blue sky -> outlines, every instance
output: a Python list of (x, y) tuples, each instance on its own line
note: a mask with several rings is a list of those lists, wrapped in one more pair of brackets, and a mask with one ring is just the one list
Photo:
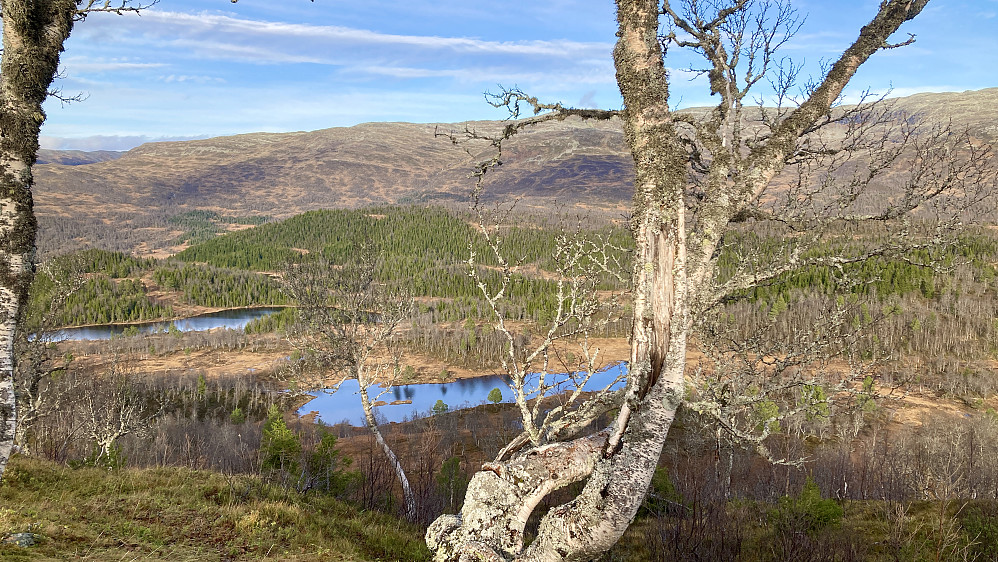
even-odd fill
[[(146, 141), (215, 136), (248, 132), (312, 130), (372, 121), (450, 122), (503, 118), (505, 114), (486, 105), (482, 93), (499, 85), (519, 87), (542, 99), (580, 106), (620, 108), (611, 59), (615, 28), (613, 3), (605, 0), (570, 0), (490, 2), (475, 0), (315, 0), (163, 0), (140, 16), (96, 14), (78, 24), (67, 44), (58, 85), (64, 95), (84, 94), (85, 101), (64, 105), (53, 99), (47, 103), (42, 145), (49, 148), (128, 149)], [(847, 97), (854, 99), (863, 88), (903, 95), (926, 91), (958, 91), (998, 86), (998, 0), (932, 0), (920, 16), (901, 29), (899, 40), (916, 33), (915, 45), (878, 54), (857, 75)], [(875, 12), (880, 0), (798, 0), (793, 4), (807, 19), (801, 30), (783, 52), (816, 74), (821, 61), (836, 58)], [(683, 72), (692, 59), (671, 56), (673, 103), (684, 107), (712, 103), (703, 81)]]

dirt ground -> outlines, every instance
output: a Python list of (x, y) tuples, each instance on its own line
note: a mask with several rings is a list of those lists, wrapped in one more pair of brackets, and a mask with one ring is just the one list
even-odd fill
[[(182, 371), (203, 373), (207, 379), (220, 376), (250, 374), (264, 378), (273, 377), (288, 361), (294, 350), (287, 342), (274, 338), (259, 350), (223, 350), (201, 349), (160, 354), (146, 354), (129, 360), (134, 371), (152, 375), (174, 373)], [(501, 372), (500, 368), (488, 370), (472, 369), (448, 364), (442, 360), (430, 356), (407, 353), (402, 360), (402, 364), (413, 367), (416, 376), (405, 381), (410, 384), (451, 382), (458, 379), (492, 375)], [(594, 344), (600, 348), (600, 363), (607, 365), (626, 360), (628, 355), (627, 340), (622, 338), (594, 340)], [(91, 355), (76, 359), (83, 368), (93, 369), (105, 364), (110, 360), (106, 355)]]
[[(196, 372), (203, 373), (207, 379), (224, 376), (249, 374), (264, 377), (274, 374), (286, 361), (290, 353), (289, 349), (269, 349), (261, 351), (241, 351), (202, 349), (161, 354), (143, 354), (139, 356), (132, 355), (127, 357), (127, 364), (130, 371), (150, 375), (165, 375), (181, 372)], [(95, 354), (75, 358), (74, 366), (86, 370), (95, 370), (106, 366), (113, 360), (110, 354)]]
[[(293, 347), (285, 340), (271, 336), (252, 341), (257, 343), (240, 350), (182, 348), (174, 352), (133, 354), (128, 357), (128, 364), (131, 371), (151, 375), (165, 375), (181, 372), (203, 373), (208, 380), (215, 377), (248, 374), (262, 378), (273, 378), (286, 365), (294, 351)], [(410, 384), (451, 382), (458, 379), (492, 375), (501, 372), (501, 366), (494, 369), (473, 369), (449, 364), (441, 359), (425, 355), (406, 353), (402, 360), (402, 366), (412, 366), (415, 376), (406, 380)], [(62, 353), (73, 353), (76, 357), (74, 364), (77, 368), (89, 371), (98, 370), (105, 367), (113, 360), (110, 352), (84, 352), (83, 347), (70, 343), (61, 345)], [(622, 338), (593, 340), (593, 345), (599, 348), (600, 364), (607, 365), (626, 360), (628, 355), (627, 341)], [(564, 345), (563, 350), (579, 354), (578, 350)], [(386, 361), (387, 357), (377, 357), (375, 361)]]
[[(257, 343), (243, 350), (192, 349), (160, 354), (145, 354), (130, 358), (128, 364), (132, 372), (161, 376), (182, 373), (202, 373), (208, 379), (225, 376), (246, 375), (267, 379), (276, 379), (294, 351), (288, 341), (272, 336), (261, 336)], [(907, 426), (919, 426), (930, 416), (942, 414), (955, 417), (974, 415), (988, 407), (998, 407), (998, 397), (985, 401), (979, 408), (973, 408), (964, 401), (939, 396), (909, 388), (907, 393), (899, 393), (896, 399), (883, 402), (894, 422)], [(430, 356), (406, 353), (401, 364), (412, 367), (416, 375), (405, 380), (406, 384), (442, 383), (467, 378), (492, 375), (501, 372), (501, 366), (494, 369), (471, 369), (447, 364), (442, 360)], [(629, 346), (626, 338), (602, 338), (590, 340), (592, 347), (599, 349), (599, 358), (602, 366), (628, 360)], [(90, 371), (105, 368), (112, 359), (108, 354), (94, 354), (86, 356), (78, 356), (74, 363), (77, 368)], [(566, 343), (559, 346), (560, 355), (565, 356), (569, 352), (580, 355), (576, 344)], [(701, 355), (691, 348), (689, 359), (695, 362)], [(72, 351), (71, 343), (66, 351)]]

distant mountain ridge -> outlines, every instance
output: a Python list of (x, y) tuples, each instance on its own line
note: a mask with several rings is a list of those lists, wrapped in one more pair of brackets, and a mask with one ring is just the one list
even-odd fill
[(40, 149), (38, 155), (37, 164), (57, 164), (73, 166), (91, 164), (116, 159), (123, 155), (125, 151), (97, 150), (99, 151), (65, 150)]
[[(488, 148), (475, 144), (457, 145), (434, 133), (465, 129), (496, 130), (502, 122), (474, 122), (453, 124), (367, 123), (350, 127), (288, 133), (256, 133), (189, 141), (149, 143), (123, 153), (82, 154), (45, 151), (35, 170), (35, 199), (41, 227), (39, 245), (42, 255), (84, 246), (148, 253), (176, 249), (175, 238), (180, 233), (167, 218), (194, 209), (206, 209), (233, 216), (266, 215), (282, 218), (317, 208), (354, 208), (367, 205), (415, 202), (454, 204), (466, 202), (473, 182), (467, 178), (477, 157)], [(628, 209), (632, 191), (633, 167), (619, 123), (569, 120), (522, 131), (504, 150), (503, 166), (489, 175), (490, 196), (507, 199), (519, 198), (521, 208), (550, 208), (556, 204), (619, 212)], [(998, 88), (970, 92), (916, 95), (895, 100), (898, 110), (911, 114), (918, 113), (935, 122), (952, 121), (956, 128), (969, 127), (975, 136), (990, 142), (998, 141)]]

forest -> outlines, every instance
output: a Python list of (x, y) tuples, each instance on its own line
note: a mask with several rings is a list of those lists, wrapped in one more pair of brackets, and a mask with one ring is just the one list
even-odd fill
[[(409, 289), (417, 304), (398, 335), (405, 365), (428, 361), (478, 372), (497, 372), (508, 342), (488, 324), (490, 310), (468, 273), (471, 251), (481, 278), (493, 283), (499, 266), (470, 215), (432, 207), (402, 206), (312, 212), (207, 239), (166, 260), (141, 259), (114, 251), (88, 250), (51, 259), (36, 278), (31, 300), (39, 328), (170, 318), (179, 305), (220, 308), (278, 304), (291, 306), (236, 331), (129, 336), (102, 342), (20, 343), (38, 372), (50, 373), (34, 382), (36, 404), (27, 410), (21, 450), (76, 470), (143, 470), (173, 466), (251, 477), (293, 498), (332, 497), (361, 508), (401, 516), (396, 480), (367, 430), (344, 422), (331, 426), (294, 416), (304, 389), (294, 373), (297, 311), (283, 284), (292, 264), (319, 260), (326, 264), (347, 263), (361, 245), (375, 248), (377, 284)], [(838, 269), (812, 266), (734, 296), (716, 314), (723, 331), (737, 338), (762, 337), (778, 349), (817, 321), (828, 298), (846, 302), (852, 315), (846, 324), (856, 331), (854, 357), (873, 366), (856, 408), (799, 412), (774, 423), (768, 447), (808, 459), (798, 466), (769, 465), (750, 450), (716, 437), (710, 421), (693, 411), (682, 410), (637, 523), (604, 559), (809, 560), (987, 559), (998, 553), (998, 514), (991, 503), (957, 498), (995, 498), (998, 470), (986, 444), (998, 435), (998, 406), (993, 359), (998, 344), (997, 239), (990, 230), (964, 231), (954, 246), (895, 258), (867, 260)], [(416, 532), (440, 514), (458, 509), (471, 473), (517, 434), (517, 414), (510, 404), (490, 404), (466, 409), (443, 408), (382, 429), (408, 471), (417, 499)], [(632, 251), (625, 226), (605, 222), (521, 214), (501, 239), (517, 266), (504, 312), (522, 325), (517, 346), (528, 347), (554, 306), (552, 249), (568, 234), (611, 240), (622, 258)], [(782, 252), (775, 232), (745, 224), (733, 231), (718, 267), (742, 254)], [(202, 356), (287, 354), (291, 361), (260, 373), (216, 374)], [(878, 234), (845, 223), (819, 251), (849, 255), (877, 243)], [(948, 405), (937, 413), (926, 413), (921, 427), (898, 421), (907, 393)], [(630, 332), (625, 319), (604, 324), (592, 336), (621, 340)], [(597, 281), (600, 292), (626, 294), (627, 288), (606, 277)], [(414, 546), (405, 559), (423, 559), (427, 553)], [(174, 366), (146, 371), (153, 359)], [(566, 365), (573, 361), (570, 346), (560, 352)], [(380, 552), (399, 552), (406, 539)], [(753, 414), (766, 421), (765, 404)]]
[[(138, 259), (115, 251), (89, 250), (54, 258), (34, 282), (32, 311), (50, 310), (56, 285), (49, 272), (81, 276), (82, 282), (59, 306), (58, 326), (131, 322), (170, 318), (175, 305), (191, 305), (208, 309), (291, 304), (281, 289), (280, 274), (292, 263), (320, 258), (343, 264), (360, 245), (373, 246), (379, 257), (376, 274), (379, 284), (403, 285), (417, 300), (417, 310), (405, 339), (417, 350), (468, 365), (487, 366), (486, 356), (496, 357), (495, 347), (487, 344), (492, 334), (481, 326), (491, 314), (468, 271), (467, 257), (474, 251), (479, 274), (489, 284), (499, 277), (494, 255), (464, 216), (436, 207), (381, 207), (372, 209), (315, 211), (204, 241), (167, 260)], [(812, 321), (813, 304), (836, 292), (848, 278), (847, 296), (856, 303), (853, 323), (875, 323), (878, 332), (866, 335), (864, 353), (899, 357), (915, 354), (941, 367), (973, 371), (996, 344), (994, 292), (998, 242), (989, 230), (963, 232), (956, 243), (937, 252), (922, 249), (905, 256), (864, 261), (835, 269), (830, 266), (812, 266), (781, 276), (729, 299), (719, 317), (726, 318), (744, 335), (759, 330), (777, 341)], [(552, 251), (566, 221), (557, 217), (527, 216), (501, 240), (517, 265), (503, 308), (513, 320), (543, 324), (554, 308)], [(768, 258), (782, 251), (775, 232), (735, 229), (719, 260), (719, 278), (724, 281), (726, 264), (749, 252)], [(877, 234), (843, 224), (842, 231), (823, 245), (821, 253), (850, 255), (878, 243)], [(600, 221), (588, 225), (576, 217), (573, 227), (611, 241), (623, 257), (632, 245), (624, 227)], [(289, 313), (250, 325), (250, 332), (273, 331), (289, 325)], [(604, 277), (597, 289), (609, 292), (624, 290), (618, 282)], [(629, 327), (619, 322), (604, 328), (604, 335), (624, 335)], [(931, 258), (937, 267), (923, 266)]]

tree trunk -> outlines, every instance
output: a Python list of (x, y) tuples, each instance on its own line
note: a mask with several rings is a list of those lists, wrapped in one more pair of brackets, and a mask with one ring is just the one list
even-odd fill
[[(28, 455), (32, 454), (29, 447), (28, 438), (28, 430), (41, 416), (41, 408), (42, 404), (38, 394), (37, 382), (35, 388), (28, 390), (32, 393), (27, 398), (27, 409), (21, 408), (17, 413), (17, 422), (14, 443), (20, 453)], [(24, 404), (25, 398), (23, 395), (18, 397)]]
[(617, 78), (624, 100), (623, 122), (626, 138), (636, 165), (633, 229), (636, 245), (630, 367), (626, 400), (613, 426), (606, 446), (596, 460), (594, 470), (581, 494), (574, 501), (554, 509), (542, 521), (538, 536), (517, 560), (590, 560), (616, 543), (633, 519), (644, 498), (660, 457), (662, 447), (683, 395), (686, 346), (689, 324), (686, 271), (685, 215), (684, 192), (686, 180), (685, 151), (680, 147), (668, 105), (668, 83), (658, 36), (659, 4), (653, 0), (622, 0), (618, 2), (619, 37), (614, 53)]
[(367, 388), (362, 378), (359, 378), (361, 400), (366, 422), (369, 428), (388, 460), (396, 474), (402, 489), (405, 518), (414, 522), (416, 514), (415, 498), (406, 474), (399, 460), (381, 433), (373, 411), (373, 406), (370, 400)]
[[(659, 10), (655, 1), (618, 1), (619, 40), (614, 53), (618, 79), (625, 100), (624, 127), (637, 172), (632, 228), (636, 242), (631, 359), (625, 401), (614, 424), (605, 433), (531, 450), (500, 466), (488, 466), (472, 479), (461, 516), (440, 518), (427, 532), (427, 541), (439, 560), (485, 559), (535, 561), (589, 560), (613, 546), (632, 521), (645, 496), (672, 421), (682, 399), (687, 335), (689, 324), (687, 300), (684, 191), (686, 176), (684, 153), (677, 140), (667, 102), (668, 84), (657, 34)], [(579, 497), (550, 511), (542, 520), (536, 539), (522, 551), (523, 527), (536, 504), (552, 490), (589, 477)], [(492, 559), (483, 554), (486, 544), (496, 552)]]
[(12, 451), (16, 428), (16, 399), (14, 389), (14, 342), (16, 329), (34, 272), (35, 241), (37, 226), (33, 212), (31, 190), (33, 180), (31, 170), (37, 156), (39, 131), (44, 119), (42, 105), (57, 69), (62, 46), (71, 31), (77, 3), (69, 0), (41, 0), (34, 2), (8, 0), (0, 2), (3, 24), (3, 52), (0, 61), (0, 414), (3, 418), (0, 436), (0, 478)]
[[(736, 177), (722, 167), (711, 169), (713, 178), (692, 232), (687, 232), (685, 200), (688, 156), (678, 137), (668, 104), (668, 83), (658, 33), (662, 3), (657, 0), (617, 0), (619, 37), (614, 53), (617, 78), (624, 101), (623, 126), (635, 164), (636, 178), (632, 229), (636, 242), (631, 356), (625, 400), (616, 420), (605, 432), (571, 441), (531, 449), (506, 462), (486, 465), (472, 478), (460, 516), (443, 515), (428, 528), (426, 539), (437, 560), (552, 561), (589, 560), (608, 550), (626, 530), (645, 496), (670, 426), (683, 397), (686, 344), (691, 325), (691, 303), (699, 302), (716, 273), (715, 250), (733, 214), (763, 188), (781, 170), (802, 134), (828, 111), (859, 66), (871, 55), (885, 46), (892, 32), (919, 13), (928, 0), (886, 0), (855, 42), (833, 66), (808, 100), (781, 122), (768, 142), (744, 155), (742, 146), (730, 148), (743, 163)], [(537, 503), (554, 489), (589, 478), (583, 490), (574, 500), (552, 509), (541, 522), (536, 539), (523, 550), (524, 526)], [(721, 11), (717, 23), (746, 7), (735, 3)]]

